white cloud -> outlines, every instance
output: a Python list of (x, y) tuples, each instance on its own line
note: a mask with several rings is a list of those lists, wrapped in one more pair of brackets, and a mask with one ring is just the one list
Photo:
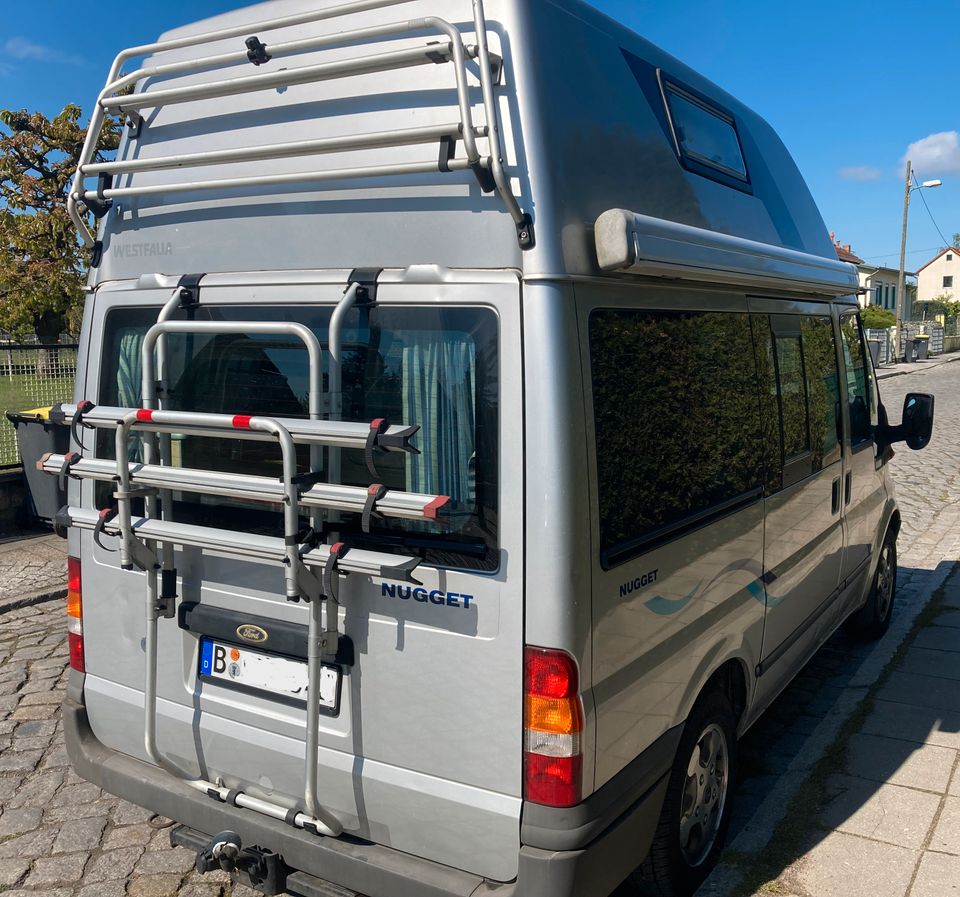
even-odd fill
[(903, 162), (909, 159), (920, 177), (929, 178), (946, 173), (960, 173), (960, 131), (947, 131), (932, 134), (910, 144), (907, 149)]
[(863, 165), (865, 166), (852, 166), (841, 168), (838, 173), (839, 177), (844, 180), (862, 182), (875, 181), (880, 179), (882, 175), (882, 171), (878, 167)]
[(51, 47), (35, 43), (23, 37), (15, 36), (6, 40), (0, 47), (0, 55), (22, 61), (31, 61), (58, 64), (80, 64), (84, 61), (82, 57), (72, 55)]

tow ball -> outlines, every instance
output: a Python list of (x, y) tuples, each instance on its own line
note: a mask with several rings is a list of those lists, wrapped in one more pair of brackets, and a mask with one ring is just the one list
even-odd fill
[(205, 846), (197, 850), (196, 869), (201, 875), (217, 869), (228, 872), (234, 880), (267, 895), (278, 895), (284, 893), (288, 869), (278, 854), (255, 846), (244, 849), (239, 834), (232, 831), (223, 831), (214, 836)]

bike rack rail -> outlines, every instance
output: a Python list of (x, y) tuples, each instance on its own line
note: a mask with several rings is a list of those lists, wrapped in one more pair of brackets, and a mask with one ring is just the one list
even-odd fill
[[(89, 229), (82, 207), (100, 219), (117, 199), (208, 190), (227, 190), (440, 172), (473, 171), (484, 192), (497, 192), (514, 222), (522, 249), (536, 245), (532, 217), (523, 211), (504, 169), (504, 148), (495, 88), (503, 61), (489, 51), (483, 0), (472, 0), (476, 45), (467, 45), (458, 27), (433, 15), (279, 43), (262, 43), (259, 34), (286, 27), (331, 20), (357, 13), (400, 5), (411, 0), (357, 0), (327, 9), (269, 20), (127, 49), (116, 57), (94, 110), (67, 202), (69, 214), (87, 247), (96, 247), (96, 235)], [(460, 120), (443, 125), (144, 159), (103, 162), (95, 160), (97, 139), (108, 114), (130, 115), (136, 122), (129, 139), (136, 139), (144, 125), (139, 110), (379, 72), (394, 71), (421, 65), (453, 65)], [(189, 179), (166, 185), (137, 185), (133, 176), (141, 172), (385, 148), (433, 143), (440, 147), (437, 161), (357, 166), (308, 172), (244, 176), (209, 180)], [(398, 36), (416, 36), (425, 32), (439, 35), (443, 40), (400, 50), (365, 54), (330, 62), (259, 71), (273, 59), (294, 57), (304, 52)], [(178, 87), (126, 93), (128, 89), (149, 79), (246, 63), (256, 66), (257, 74)], [(246, 35), (243, 49), (177, 62), (147, 65), (121, 75), (123, 64), (131, 59)], [(475, 126), (467, 59), (477, 59), (485, 125)], [(456, 144), (462, 140), (466, 157), (455, 158)], [(98, 177), (97, 189), (87, 189), (86, 178)], [(126, 186), (114, 186), (115, 178), (128, 177)], [(486, 140), (488, 152), (482, 153), (477, 140)]]

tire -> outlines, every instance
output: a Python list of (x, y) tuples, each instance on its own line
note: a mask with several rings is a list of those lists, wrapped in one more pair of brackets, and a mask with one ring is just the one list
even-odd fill
[(875, 640), (879, 639), (888, 631), (892, 617), (896, 591), (897, 557), (896, 537), (888, 533), (881, 547), (877, 566), (866, 603), (863, 608), (853, 614), (848, 621), (848, 630), (853, 636)]
[[(649, 855), (633, 874), (632, 881), (643, 893), (665, 897), (689, 897), (703, 881), (716, 863), (723, 846), (731, 815), (736, 767), (736, 723), (729, 697), (717, 686), (701, 696), (687, 720), (670, 776), (664, 803)], [(720, 761), (726, 761), (721, 780), (719, 771)], [(708, 827), (697, 821), (702, 816), (708, 820)]]

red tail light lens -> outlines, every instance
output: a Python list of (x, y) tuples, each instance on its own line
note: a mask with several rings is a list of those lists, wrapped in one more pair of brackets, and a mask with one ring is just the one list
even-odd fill
[(81, 567), (79, 559), (69, 556), (68, 563), (67, 620), (70, 666), (79, 672), (85, 672), (82, 611)]
[(574, 660), (562, 651), (529, 647), (525, 651), (524, 766), (524, 795), (527, 800), (555, 807), (568, 807), (579, 803), (582, 793), (582, 762), (581, 735), (583, 728), (583, 712), (579, 692), (578, 672)]

